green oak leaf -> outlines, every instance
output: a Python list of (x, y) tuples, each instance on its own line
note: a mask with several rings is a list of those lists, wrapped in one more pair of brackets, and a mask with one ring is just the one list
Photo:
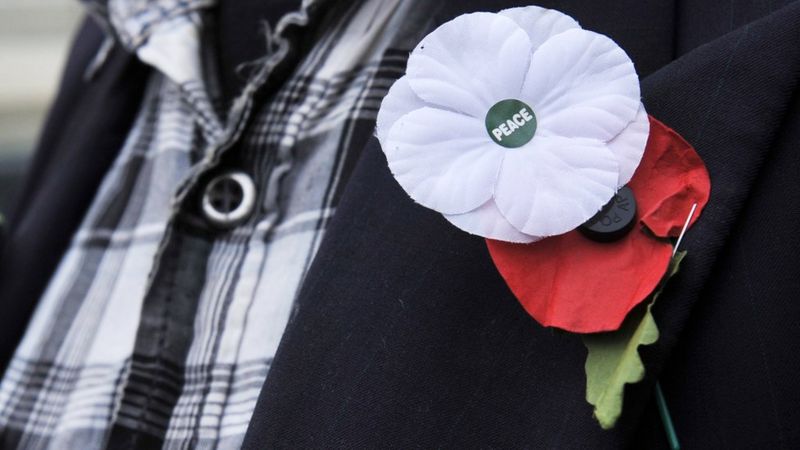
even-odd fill
[(632, 311), (618, 330), (612, 332), (589, 334), (583, 336), (583, 341), (588, 350), (585, 368), (587, 382), (586, 399), (594, 408), (594, 415), (603, 429), (613, 428), (622, 411), (625, 384), (641, 382), (646, 372), (638, 352), (639, 347), (655, 343), (659, 337), (659, 331), (651, 312), (651, 308), (661, 293), (667, 280), (678, 272), (679, 266), (686, 252), (679, 252), (673, 257), (666, 275), (649, 300)]

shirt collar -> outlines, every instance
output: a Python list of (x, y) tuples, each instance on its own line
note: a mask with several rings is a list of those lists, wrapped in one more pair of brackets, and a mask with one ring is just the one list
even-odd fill
[(197, 23), (196, 13), (203, 9), (215, 6), (218, 0), (81, 0), (95, 18), (100, 20), (105, 28), (116, 36), (121, 44), (129, 50), (134, 51), (147, 42), (148, 38), (168, 24), (173, 25), (177, 22), (193, 21)]

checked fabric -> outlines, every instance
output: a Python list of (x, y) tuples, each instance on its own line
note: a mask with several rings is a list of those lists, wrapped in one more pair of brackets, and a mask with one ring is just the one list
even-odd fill
[[(431, 7), (422, 2), (377, 1), (341, 2), (323, 8), (309, 0), (271, 26), (267, 56), (253, 63), (255, 74), (226, 111), (216, 94), (213, 71), (202, 64), (204, 21), (213, 13), (212, 0), (114, 1), (89, 5), (121, 44), (154, 67), (139, 114), (116, 161), (107, 174), (79, 230), (48, 285), (0, 386), (0, 441), (7, 448), (239, 448), (260, 391), (293, 308), (293, 302), (360, 151), (372, 133), (379, 104), (393, 81), (403, 74), (408, 53), (428, 25)], [(220, 164), (249, 172), (257, 187), (256, 211), (245, 223), (225, 232), (208, 228), (196, 206), (196, 194)], [(258, 95), (270, 82), (271, 71), (293, 55), (297, 60), (290, 74), (268, 97)], [(283, 35), (291, 27), (300, 28), (313, 42), (304, 47)]]

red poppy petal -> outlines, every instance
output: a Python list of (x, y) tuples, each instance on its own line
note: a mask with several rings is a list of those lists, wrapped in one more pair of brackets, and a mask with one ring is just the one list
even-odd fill
[(551, 326), (578, 333), (588, 333), (617, 330), (631, 309), (643, 300), (654, 290), (666, 271), (672, 254), (672, 245), (667, 242), (655, 239), (636, 229), (623, 239), (613, 243), (597, 243), (574, 231), (530, 244), (517, 244), (487, 239), (488, 248), (496, 266), (510, 288), (527, 312), (542, 325)]
[(653, 117), (650, 117), (650, 132), (646, 149), (641, 162), (628, 185), (635, 193), (640, 220), (644, 224), (655, 234), (662, 237), (677, 237), (682, 229), (685, 221), (694, 203), (699, 204), (691, 222), (697, 220), (709, 198), (711, 186), (708, 172), (702, 160), (691, 145), (674, 131)]
[[(486, 239), (489, 251), (499, 271), (526, 311), (544, 326), (551, 326), (578, 333), (591, 333), (618, 329), (628, 312), (652, 293), (667, 270), (673, 248), (668, 241), (656, 238), (636, 228), (621, 240), (613, 243), (596, 243), (576, 231), (530, 244), (516, 244)], [(697, 219), (708, 200), (710, 192), (710, 180), (704, 164), (693, 148), (675, 132), (650, 116), (651, 127), (647, 146), (642, 160), (629, 185), (636, 196), (640, 222), (658, 236), (678, 236), (693, 204), (699, 204), (692, 221)]]

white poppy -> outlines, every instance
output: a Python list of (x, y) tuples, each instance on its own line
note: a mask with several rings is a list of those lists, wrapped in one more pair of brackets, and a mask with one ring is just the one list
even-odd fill
[(649, 121), (641, 102), (638, 76), (628, 55), (607, 36), (582, 29), (572, 18), (556, 11), (532, 6), (504, 10), (498, 13), (475, 13), (462, 15), (438, 27), (418, 44), (409, 57), (406, 75), (397, 80), (384, 99), (377, 120), (377, 135), (396, 180), (417, 203), (442, 213), (447, 220), (467, 232), (489, 238), (513, 242), (527, 242), (572, 231), (597, 213), (632, 176), (643, 154), (649, 131)]

